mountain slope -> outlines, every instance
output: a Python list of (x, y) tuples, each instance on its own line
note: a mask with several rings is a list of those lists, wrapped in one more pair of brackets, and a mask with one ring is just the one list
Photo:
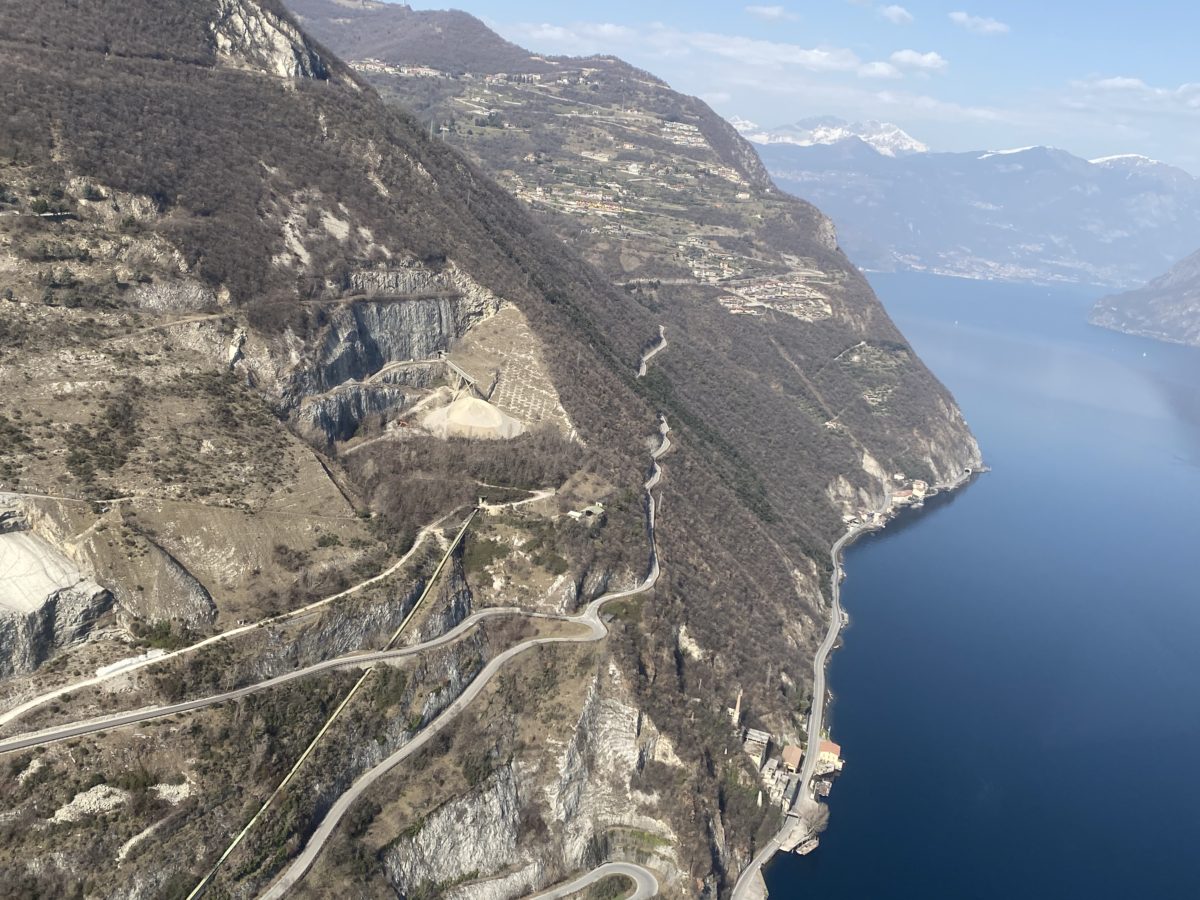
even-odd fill
[(1200, 251), (1179, 262), (1166, 273), (1138, 289), (1101, 299), (1093, 309), (1090, 319), (1092, 323), (1116, 330), (1172, 342), (1200, 346)]
[[(479, 624), (458, 640), (383, 667), (218, 875), (216, 889), (244, 897), (261, 892), (353, 780), (425, 730), (492, 658), (531, 636), (575, 634), (561, 615), (645, 575), (648, 539), (642, 486), (660, 412), (673, 428), (659, 512), (662, 577), (653, 592), (612, 605), (605, 642), (541, 647), (520, 657), (378, 795), (355, 807), (301, 888), (316, 895), (346, 889), (407, 895), (472, 877), (502, 895), (525, 895), (603, 856), (652, 857), (669, 896), (719, 895), (778, 821), (722, 711), (740, 687), (747, 716), (789, 741), (799, 737), (811, 689), (811, 655), (827, 616), (828, 548), (848, 517), (890, 503), (894, 474), (949, 481), (978, 456), (954, 403), (923, 368), (834, 245), (828, 222), (810, 206), (776, 195), (751, 149), (705, 107), (614, 61), (588, 61), (615, 73), (611, 87), (667, 106), (633, 163), (664, 149), (681, 169), (675, 200), (656, 194), (636, 237), (578, 228), (577, 218), (531, 212), (457, 151), (453, 129), (431, 142), (427, 118), (395, 110), (270, 0), (126, 0), (73, 5), (20, 0), (0, 7), (8, 70), (0, 89), (0, 277), (4, 278), (0, 471), (6, 552), (9, 522), (34, 534), (110, 595), (59, 624), (48, 599), (36, 630), (5, 604), (10, 633), (46, 640), (0, 688), (7, 712), (54, 688), (62, 693), (3, 726), (9, 733), (240, 688), (387, 642), (440, 572), (402, 640), (427, 642), (489, 606), (523, 610)], [(359, 675), (333, 668), (212, 708), (14, 756), (0, 783), (10, 815), (0, 861), (0, 894), (186, 894), (275, 787)], [(682, 209), (708, 224), (691, 256), (659, 226)], [(483, 491), (490, 502), (455, 552), (442, 554)], [(665, 323), (670, 344), (637, 379), (638, 362)], [(732, 282), (699, 277), (725, 261), (740, 273)], [(577, 122), (545, 139), (577, 141), (591, 126)], [(481, 125), (507, 155), (503, 125)], [(158, 662), (131, 656), (178, 649)]]
[[(416, 70), (400, 48), (350, 63), (388, 99), (413, 113), (434, 135), (473, 158), (665, 328), (669, 347), (651, 363), (646, 384), (678, 435), (687, 460), (709, 459), (765, 530), (736, 549), (757, 562), (730, 569), (689, 549), (695, 524), (702, 519), (687, 466), (676, 466), (665, 482), (660, 537), (671, 592), (651, 614), (677, 634), (674, 663), (656, 657), (653, 644), (636, 644), (637, 666), (654, 673), (640, 685), (639, 701), (656, 721), (669, 721), (701, 684), (715, 678), (728, 699), (742, 689), (752, 722), (785, 743), (799, 737), (802, 719), (779, 709), (778, 696), (804, 705), (805, 668), (822, 633), (829, 546), (849, 521), (889, 508), (896, 479), (944, 482), (978, 459), (952, 400), (928, 373), (883, 312), (866, 282), (840, 251), (830, 222), (816, 208), (776, 191), (752, 147), (700, 100), (675, 93), (658, 80), (612, 58), (530, 60), (496, 76), (460, 57), (465, 73), (435, 66)], [(783, 559), (790, 576), (801, 603), (778, 612), (746, 595), (771, 583), (758, 565)], [(337, 7), (305, 1), (306, 21), (329, 45), (350, 56), (354, 44), (342, 42)], [(746, 859), (725, 824), (726, 843), (718, 852), (727, 885)], [(781, 690), (754, 684), (764, 658), (780, 668)], [(728, 614), (733, 601), (746, 627), (735, 626)], [(727, 529), (725, 540), (738, 540), (738, 529)]]
[[(436, 127), (445, 141), (476, 158), (642, 306), (690, 336), (652, 370), (651, 386), (678, 405), (683, 417), (717, 424), (733, 446), (716, 454), (729, 461), (728, 478), (767, 521), (786, 519), (799, 545), (816, 555), (850, 509), (812, 503), (813, 489), (824, 493), (844, 472), (861, 471), (864, 448), (886, 468), (941, 479), (943, 462), (930, 462), (929, 435), (911, 439), (951, 408), (944, 393), (915, 359), (876, 302), (864, 280), (838, 251), (830, 224), (815, 208), (775, 191), (749, 144), (699, 100), (680, 95), (615, 59), (557, 60), (554, 78), (522, 74), (487, 78), (419, 73), (355, 63), (382, 92)], [(317, 31), (337, 46), (337, 8), (327, 4), (329, 17)], [(813, 452), (780, 454), (774, 446), (780, 433)], [(863, 342), (874, 348), (868, 355), (829, 361)], [(780, 384), (779, 396), (762, 388)]]
[(426, 66), (454, 72), (474, 71), (483, 73), (549, 71), (552, 65), (531, 58), (527, 52), (497, 35), (475, 17), (457, 10), (414, 10), (405, 4), (327, 0), (298, 0), (288, 5), (303, 27), (318, 40), (335, 43), (340, 54), (353, 59), (376, 59), (385, 63)]
[(1165, 164), (1125, 157), (1088, 161), (1051, 148), (885, 156), (853, 138), (828, 145), (799, 146), (777, 142), (760, 146), (764, 160), (780, 187), (820, 205), (836, 222), (843, 246), (853, 260), (871, 269), (928, 271), (965, 277), (1125, 286), (1142, 283), (1200, 243), (1200, 182), (1185, 172)]

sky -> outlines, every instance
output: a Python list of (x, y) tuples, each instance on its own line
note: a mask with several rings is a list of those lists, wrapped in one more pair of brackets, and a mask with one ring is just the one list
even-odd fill
[[(818, 114), (893, 122), (937, 150), (960, 151), (1048, 144), (1088, 158), (1135, 152), (1200, 172), (1200, 73), (1195, 46), (1200, 27), (1200, 5), (1176, 0), (1039, 0), (953, 0), (949, 2), (854, 0), (772, 3), (594, 0), (461, 0), (453, 5), (479, 17), (505, 37), (536, 52), (577, 55), (611, 53), (661, 77), (679, 91), (700, 96), (726, 118), (741, 117), (769, 128)], [(409, 0), (414, 8), (443, 8), (448, 4)]]

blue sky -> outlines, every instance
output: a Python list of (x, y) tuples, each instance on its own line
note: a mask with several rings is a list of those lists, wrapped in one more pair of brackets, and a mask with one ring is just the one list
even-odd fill
[[(767, 3), (608, 0), (566, 3), (543, 0), (461, 0), (456, 6), (477, 15), (506, 37), (535, 51), (568, 54), (613, 53), (662, 77), (678, 90), (701, 96), (726, 117), (740, 116), (771, 127), (818, 113), (894, 122), (938, 150), (996, 149), (1035, 144), (1055, 145), (1087, 157), (1138, 152), (1200, 172), (1200, 73), (1195, 46), (1200, 29), (1200, 4), (1158, 1), (1068, 0), (952, 0), (948, 2), (855, 0)], [(418, 2), (415, 8), (440, 8), (448, 4)]]

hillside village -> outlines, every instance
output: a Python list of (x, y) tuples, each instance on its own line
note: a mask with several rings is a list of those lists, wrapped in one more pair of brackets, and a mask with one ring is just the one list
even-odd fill
[(429, 131), (488, 164), (503, 185), (530, 207), (580, 220), (580, 239), (610, 271), (621, 272), (628, 287), (654, 289), (665, 282), (714, 288), (713, 296), (730, 314), (760, 316), (771, 310), (810, 322), (831, 316), (830, 293), (839, 283), (813, 261), (791, 255), (750, 236), (778, 214), (772, 190), (752, 183), (744, 173), (723, 161), (695, 112), (664, 108), (665, 87), (651, 80), (638, 81), (636, 95), (613, 88), (612, 60), (597, 58), (594, 66), (577, 66), (533, 56), (534, 61), (560, 69), (552, 73), (490, 74), (454, 73), (425, 66), (393, 65), (371, 58), (350, 63), (382, 92), (419, 109)]

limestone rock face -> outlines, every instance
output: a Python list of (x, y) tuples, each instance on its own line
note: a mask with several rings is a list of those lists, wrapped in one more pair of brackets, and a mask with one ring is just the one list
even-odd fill
[[(504, 900), (528, 895), (567, 874), (595, 864), (589, 855), (606, 846), (616, 859), (627, 854), (618, 837), (623, 830), (662, 836), (662, 846), (650, 852), (650, 863), (670, 882), (681, 876), (671, 843), (675, 836), (659, 809), (660, 797), (630, 788), (630, 777), (651, 760), (676, 766), (682, 765), (667, 737), (628, 700), (620, 676), (612, 668), (592, 681), (578, 721), (566, 743), (541, 764), (528, 760), (501, 766), (475, 791), (453, 800), (429, 815), (415, 835), (399, 839), (386, 852), (382, 860), (393, 888), (408, 896), (422, 884), (451, 882), (471, 874), (475, 878), (447, 894), (457, 900)], [(548, 830), (541, 840), (522, 831), (522, 809), (545, 808)]]
[(111, 608), (114, 599), (110, 592), (86, 576), (65, 556), (46, 540), (28, 530), (23, 519), (10, 512), (0, 515), (0, 677), (32, 671), (56, 649), (85, 638), (98, 618)]
[(350, 275), (350, 289), (353, 294), (376, 295), (408, 295), (449, 291), (454, 289), (455, 285), (450, 272), (434, 272), (421, 266), (411, 264), (385, 269), (370, 269), (356, 271)]
[(630, 788), (630, 777), (651, 759), (667, 762), (675, 758), (668, 741), (635, 705), (625, 701), (618, 672), (610, 667), (606, 677), (597, 678), (588, 694), (573, 736), (557, 761), (557, 777), (545, 786), (545, 798), (555, 820), (552, 830), (556, 831), (562, 857), (569, 867), (585, 865), (588, 845), (594, 836), (618, 825), (674, 839), (673, 831), (657, 812), (657, 796), (639, 792)]
[[(451, 264), (438, 273), (413, 267), (391, 270), (365, 271), (352, 276), (351, 291), (359, 291), (350, 301), (329, 308), (320, 330), (311, 341), (303, 341), (291, 333), (265, 343), (246, 341), (240, 346), (241, 362), (254, 383), (286, 409), (296, 409), (305, 398), (327, 393), (337, 387), (369, 379), (391, 364), (425, 360), (434, 362), (477, 323), (495, 314), (503, 301)], [(380, 379), (395, 383), (397, 378)]]
[(119, 609), (139, 619), (151, 622), (175, 621), (195, 631), (204, 631), (211, 627), (216, 617), (216, 606), (207, 588), (165, 549), (144, 536), (137, 536), (138, 553), (127, 554), (121, 545), (110, 543), (94, 535), (79, 546), (78, 553), (105, 582), (112, 585)]
[(218, 0), (218, 18), (209, 26), (222, 63), (238, 68), (259, 70), (277, 77), (327, 79), (330, 74), (328, 66), (300, 32), (288, 21), (247, 0)]
[(385, 416), (403, 407), (412, 393), (402, 386), (383, 384), (364, 385), (352, 384), (304, 401), (297, 413), (297, 425), (303, 434), (316, 442), (330, 445), (334, 442), (347, 440), (353, 436), (364, 419), (373, 415)]
[[(511, 765), (499, 769), (485, 788), (449, 804), (426, 819), (423, 827), (412, 839), (398, 842), (387, 854), (384, 861), (390, 880), (408, 895), (425, 881), (441, 883), (457, 879), (471, 872), (490, 873), (521, 863), (523, 869), (530, 866), (531, 860), (523, 859), (518, 847), (520, 804), (517, 778)], [(535, 885), (528, 882), (523, 886), (526, 891)]]

